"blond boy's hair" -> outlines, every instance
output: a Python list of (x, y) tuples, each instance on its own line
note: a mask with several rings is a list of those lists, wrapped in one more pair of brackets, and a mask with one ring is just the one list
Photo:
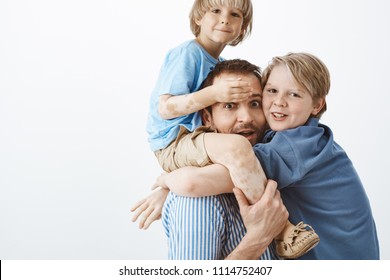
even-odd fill
[(313, 101), (316, 102), (321, 98), (325, 99), (325, 103), (322, 109), (313, 117), (320, 118), (327, 108), (326, 101), (326, 96), (329, 92), (330, 88), (330, 76), (329, 71), (325, 64), (317, 57), (311, 54), (301, 52), (303, 53), (289, 53), (284, 56), (277, 56), (272, 59), (268, 66), (263, 70), (262, 83), (263, 89), (266, 84), (273, 68), (279, 65), (284, 65), (288, 68), (296, 83), (306, 89), (312, 97)]
[(200, 28), (197, 24), (196, 21), (201, 19), (210, 8), (217, 6), (227, 5), (231, 7), (239, 9), (243, 14), (243, 18), (242, 33), (233, 41), (228, 44), (232, 46), (235, 46), (241, 42), (250, 35), (252, 28), (253, 9), (251, 0), (195, 0), (189, 15), (190, 19), (190, 27), (193, 34), (197, 37), (200, 32)]

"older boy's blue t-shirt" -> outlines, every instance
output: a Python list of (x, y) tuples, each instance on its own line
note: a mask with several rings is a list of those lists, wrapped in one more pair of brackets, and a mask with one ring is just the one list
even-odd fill
[(158, 102), (160, 95), (166, 94), (177, 95), (182, 95), (198, 91), (203, 81), (216, 64), (219, 61), (213, 57), (202, 47), (194, 40), (190, 40), (169, 51), (166, 56), (160, 71), (157, 83), (152, 93), (150, 101), (150, 109), (147, 124), (148, 139), (152, 152), (167, 147), (177, 136), (181, 126), (184, 126), (187, 130), (192, 131), (202, 124), (200, 116), (197, 112), (187, 115), (167, 120), (162, 119), (158, 111)]
[(289, 212), (289, 220), (294, 224), (303, 221), (312, 226), (321, 239), (319, 244), (299, 259), (379, 259), (379, 246), (375, 224), (369, 201), (361, 181), (351, 161), (343, 149), (334, 141), (332, 132), (330, 128), (320, 123), (318, 119), (311, 118), (304, 126), (279, 132), (270, 131), (264, 136), (265, 143), (255, 145), (254, 150), (268, 178), (277, 180), (283, 201)]

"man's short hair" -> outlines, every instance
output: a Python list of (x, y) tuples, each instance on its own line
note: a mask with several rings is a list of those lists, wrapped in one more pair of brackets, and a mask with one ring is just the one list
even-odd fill
[(232, 60), (227, 60), (217, 63), (216, 65), (203, 82), (200, 88), (203, 88), (211, 85), (214, 83), (214, 79), (222, 74), (230, 73), (235, 74), (243, 74), (245, 75), (250, 74), (254, 74), (258, 79), (261, 83), (261, 69), (260, 67), (250, 63), (248, 61), (241, 59), (230, 59)]

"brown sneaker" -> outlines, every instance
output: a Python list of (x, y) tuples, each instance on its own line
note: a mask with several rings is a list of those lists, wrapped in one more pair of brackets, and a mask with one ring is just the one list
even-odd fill
[(288, 259), (294, 259), (299, 257), (303, 255), (313, 248), (319, 243), (320, 239), (311, 226), (300, 222), (296, 226), (292, 225), (287, 228), (275, 239), (276, 243), (276, 250), (278, 255), (283, 258)]

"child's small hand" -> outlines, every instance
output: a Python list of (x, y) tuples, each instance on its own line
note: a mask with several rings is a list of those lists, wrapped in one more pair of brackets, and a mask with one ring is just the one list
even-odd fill
[(220, 80), (212, 85), (215, 89), (215, 96), (216, 102), (231, 103), (241, 102), (245, 100), (253, 94), (253, 89), (248, 81), (244, 81), (240, 78), (235, 79)]
[(153, 191), (150, 195), (134, 204), (131, 208), (130, 211), (135, 213), (132, 218), (132, 222), (136, 222), (139, 217), (139, 229), (147, 229), (151, 223), (161, 218), (162, 209), (169, 191), (168, 189), (160, 188), (160, 189)]

